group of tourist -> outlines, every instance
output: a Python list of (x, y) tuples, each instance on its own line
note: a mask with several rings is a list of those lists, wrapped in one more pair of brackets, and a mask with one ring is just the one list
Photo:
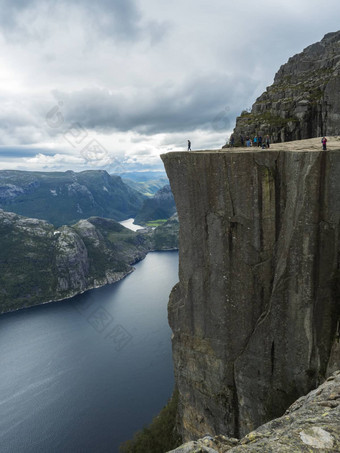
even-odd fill
[[(270, 140), (269, 135), (263, 138), (262, 135), (255, 135), (253, 139), (251, 139), (248, 135), (245, 139), (241, 134), (240, 139), (240, 143), (242, 147), (246, 146), (249, 147), (253, 146), (255, 147), (259, 147), (263, 149), (270, 148)], [(233, 135), (230, 137), (230, 141), (229, 143), (231, 147), (234, 147), (235, 142), (235, 138)]]

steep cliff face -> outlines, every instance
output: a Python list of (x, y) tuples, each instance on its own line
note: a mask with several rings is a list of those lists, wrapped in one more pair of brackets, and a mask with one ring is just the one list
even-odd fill
[(190, 440), (208, 433), (239, 437), (283, 413), (294, 400), (317, 386), (325, 378), (331, 355), (333, 369), (340, 366), (336, 353), (340, 313), (339, 298), (340, 238), (340, 152), (268, 152), (208, 152), (170, 153), (162, 156), (175, 198), (180, 224), (180, 259), (179, 282), (172, 291), (169, 304), (169, 320), (173, 333), (173, 353), (176, 383), (180, 393), (179, 422), (184, 441)]
[(255, 102), (250, 113), (245, 111), (238, 117), (234, 134), (237, 144), (241, 136), (270, 135), (272, 141), (279, 142), (330, 135), (340, 135), (340, 31), (333, 33), (329, 33), (319, 42), (308, 47), (301, 53), (294, 56), (284, 65), (280, 69), (276, 75), (273, 83)]

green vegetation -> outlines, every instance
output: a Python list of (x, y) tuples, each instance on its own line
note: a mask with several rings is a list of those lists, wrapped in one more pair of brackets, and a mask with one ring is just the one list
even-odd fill
[(178, 248), (179, 224), (178, 221), (177, 216), (173, 216), (167, 221), (159, 226), (153, 231), (152, 235), (153, 243), (154, 250), (174, 249)]
[(173, 396), (165, 407), (161, 411), (159, 415), (154, 418), (151, 424), (135, 434), (134, 438), (123, 443), (120, 448), (120, 453), (164, 453), (177, 447), (181, 444), (181, 439), (176, 430), (176, 418), (178, 403), (178, 393), (176, 390)]
[(289, 122), (296, 122), (300, 121), (295, 117), (283, 118), (280, 116), (272, 114), (270, 111), (268, 111), (258, 114), (250, 114), (243, 118), (242, 119), (243, 124), (248, 125), (254, 125), (255, 129), (259, 129), (263, 124), (265, 124), (271, 127), (284, 128)]
[(159, 226), (163, 224), (168, 220), (166, 219), (157, 219), (159, 220), (150, 221), (146, 222), (146, 226), (151, 227), (155, 227)]
[(37, 300), (43, 295), (46, 301), (53, 298), (56, 281), (54, 247), (54, 240), (49, 236), (52, 228), (47, 224), (43, 226), (46, 237), (24, 232), (20, 232), (20, 230), (12, 231), (10, 224), (0, 222), (0, 312), (12, 310), (19, 306), (24, 307), (30, 305), (30, 301)]
[(308, 98), (308, 99), (311, 103), (316, 104), (322, 99), (324, 95), (324, 91), (319, 88), (316, 88), (316, 89), (310, 92)]
[(245, 110), (242, 111), (240, 116), (243, 118), (246, 117), (251, 116), (251, 113), (249, 111)]
[(148, 251), (173, 249), (178, 247), (178, 219), (166, 221), (153, 230), (143, 233), (133, 232), (111, 219), (95, 217), (80, 221), (72, 226), (66, 226), (56, 229), (45, 221), (27, 218), (0, 210), (0, 313), (47, 302), (66, 298), (90, 288), (111, 282), (132, 270), (131, 264), (144, 258)]

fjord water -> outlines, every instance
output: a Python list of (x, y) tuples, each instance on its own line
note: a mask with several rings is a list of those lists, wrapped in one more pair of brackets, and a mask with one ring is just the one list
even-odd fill
[(131, 230), (136, 232), (137, 231), (144, 228), (143, 226), (132, 223), (134, 222), (134, 218), (129, 218), (129, 219), (119, 222), (121, 225)]
[(173, 377), (170, 338), (171, 334), (167, 321), (167, 300), (172, 287), (178, 280), (178, 252), (153, 252), (135, 266), (137, 270), (118, 283), (94, 290), (68, 300), (32, 308), (0, 316), (0, 453), (58, 453), (95, 453), (117, 452), (120, 442), (132, 437), (134, 432), (149, 423), (166, 403), (173, 390)]

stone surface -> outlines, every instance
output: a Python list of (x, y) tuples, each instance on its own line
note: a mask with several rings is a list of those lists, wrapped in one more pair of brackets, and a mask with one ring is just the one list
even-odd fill
[(338, 371), (317, 389), (296, 401), (281, 418), (276, 419), (262, 426), (249, 434), (239, 441), (235, 439), (229, 439), (224, 436), (207, 436), (194, 442), (190, 442), (169, 453), (196, 453), (200, 452), (219, 453), (258, 453), (327, 452), (340, 452), (340, 372)]
[[(172, 291), (169, 304), (169, 320), (173, 333), (173, 356), (176, 382), (179, 392), (179, 428), (184, 441), (196, 439), (207, 433), (241, 437), (269, 420), (282, 415), (292, 402), (320, 384), (325, 378), (331, 355), (339, 338), (340, 198), (340, 151), (323, 152), (302, 150), (298, 152), (283, 151), (229, 152), (175, 152), (162, 156), (175, 198), (180, 224), (180, 255), (179, 282)], [(333, 354), (332, 369), (340, 367), (339, 356)]]
[(244, 111), (237, 119), (234, 135), (236, 144), (240, 142), (240, 135), (253, 137), (257, 134), (264, 136), (269, 134), (272, 142), (282, 142), (326, 135), (340, 135), (340, 31), (333, 33), (329, 33), (319, 42), (308, 47), (301, 53), (294, 56), (280, 68), (275, 77), (274, 82), (256, 101), (252, 107), (251, 112)]

